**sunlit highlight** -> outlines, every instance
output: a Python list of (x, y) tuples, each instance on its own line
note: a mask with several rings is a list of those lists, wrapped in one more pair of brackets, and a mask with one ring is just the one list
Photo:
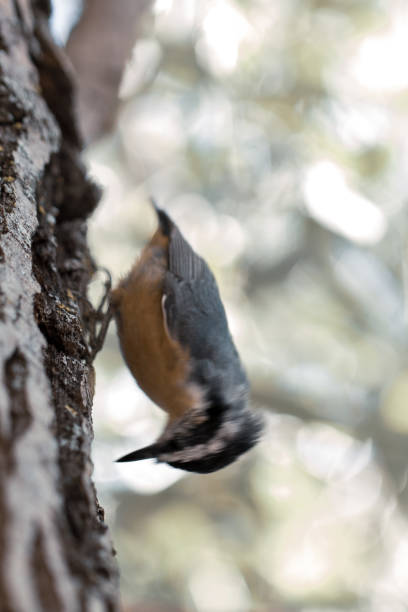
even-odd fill
[(173, 0), (155, 0), (155, 1), (152, 8), (153, 8), (153, 12), (156, 14), (165, 13), (169, 12), (171, 9), (173, 4)]
[(406, 65), (406, 60), (408, 53), (408, 40), (406, 23), (397, 27), (385, 36), (377, 37), (368, 37), (364, 39), (360, 46), (358, 54), (353, 65), (352, 72), (356, 79), (364, 86), (372, 90), (385, 91), (397, 91), (403, 89), (408, 86), (408, 73)]
[(250, 32), (250, 25), (243, 15), (228, 2), (221, 0), (212, 5), (204, 19), (202, 29), (204, 37), (199, 42), (197, 46), (197, 51), (200, 57), (204, 57), (215, 71), (224, 72), (231, 72), (237, 65), (240, 45)]
[(314, 545), (306, 543), (300, 548), (290, 554), (288, 553), (279, 570), (279, 581), (282, 588), (290, 591), (309, 592), (320, 587), (322, 582), (330, 576), (331, 564), (325, 554)]
[(332, 163), (325, 161), (316, 164), (307, 171), (303, 187), (307, 210), (311, 216), (323, 225), (355, 242), (362, 244), (376, 244), (383, 236), (386, 229), (386, 219), (381, 210), (373, 203), (348, 187), (343, 174), (339, 167)]
[(391, 578), (406, 597), (408, 594), (408, 587), (407, 589), (408, 582), (408, 539), (405, 535), (398, 544), (395, 551), (391, 566)]

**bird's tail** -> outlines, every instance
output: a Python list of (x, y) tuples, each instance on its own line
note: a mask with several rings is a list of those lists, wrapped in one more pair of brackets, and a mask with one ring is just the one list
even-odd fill
[(159, 207), (153, 197), (150, 197), (150, 201), (157, 215), (160, 228), (162, 232), (165, 236), (170, 236), (171, 231), (175, 224), (174, 223), (166, 212)]

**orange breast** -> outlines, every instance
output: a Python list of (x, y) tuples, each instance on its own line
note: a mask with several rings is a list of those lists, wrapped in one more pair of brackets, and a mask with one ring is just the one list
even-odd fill
[(179, 417), (187, 410), (202, 402), (198, 388), (188, 382), (189, 370), (189, 353), (169, 336), (166, 330), (162, 305), (164, 275), (168, 264), (168, 238), (158, 230), (143, 251), (141, 256), (129, 274), (112, 293), (112, 304), (114, 308), (120, 342), (124, 357), (129, 368), (139, 385), (150, 398), (168, 413), (171, 419)]

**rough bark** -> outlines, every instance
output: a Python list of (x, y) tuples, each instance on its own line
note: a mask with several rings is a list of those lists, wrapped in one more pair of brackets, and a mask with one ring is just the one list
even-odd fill
[(94, 375), (86, 340), (87, 329), (84, 315), (86, 288), (93, 266), (86, 244), (86, 219), (97, 203), (98, 191), (87, 179), (79, 157), (81, 145), (73, 112), (73, 94), (69, 68), (63, 55), (50, 39), (47, 22), (49, 7), (46, 0), (3, 0), (0, 5), (0, 343), (0, 365), (3, 375), (0, 391), (0, 611), (8, 612), (115, 610), (117, 606), (117, 572), (111, 545), (91, 479), (90, 447), (92, 436), (91, 407)]
[(87, 143), (92, 141), (112, 128), (118, 104), (118, 91), (125, 63), (130, 57), (137, 35), (137, 26), (144, 11), (151, 4), (151, 0), (86, 0), (83, 15), (73, 31), (67, 44), (67, 52), (75, 68), (78, 84), (78, 106), (81, 129)]

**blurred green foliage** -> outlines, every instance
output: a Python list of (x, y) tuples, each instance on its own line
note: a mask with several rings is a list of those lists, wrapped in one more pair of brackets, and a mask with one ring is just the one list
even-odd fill
[(112, 458), (149, 442), (163, 428), (163, 416), (138, 390), (121, 361), (113, 330), (98, 363), (95, 415), (95, 459), (97, 486), (108, 512), (121, 567), (123, 598), (129, 610), (220, 612), (336, 612), (343, 611), (402, 612), (408, 610), (407, 439), (407, 207), (406, 203), (408, 6), (398, 0), (284, 0), (157, 0), (146, 19), (123, 80), (117, 130), (87, 153), (92, 170), (105, 187), (105, 197), (91, 225), (91, 239), (96, 259), (117, 275), (125, 274), (154, 228), (154, 216), (146, 201), (150, 193), (169, 211), (193, 245), (208, 261), (219, 280), (233, 334), (251, 378), (253, 404), (268, 414), (268, 432), (260, 447), (237, 464), (209, 476), (188, 475), (148, 462), (113, 467)]

